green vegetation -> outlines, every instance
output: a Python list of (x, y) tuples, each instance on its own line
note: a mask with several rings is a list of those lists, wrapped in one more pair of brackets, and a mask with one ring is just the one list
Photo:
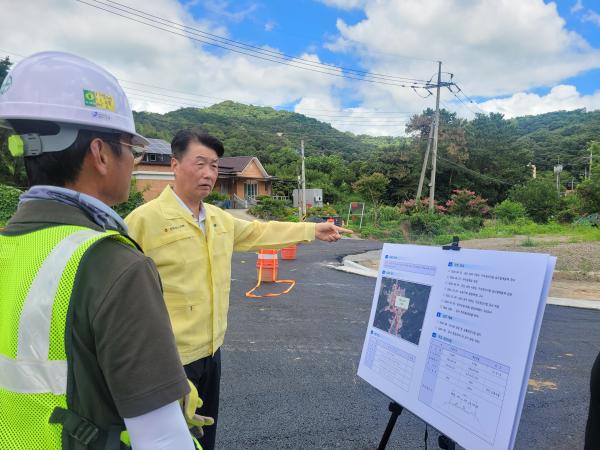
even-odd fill
[[(349, 203), (353, 185), (360, 179), (380, 173), (388, 180), (381, 198), (384, 204), (394, 206), (414, 197), (433, 113), (430, 108), (412, 117), (406, 127), (408, 137), (374, 137), (340, 132), (329, 125), (296, 113), (240, 104), (228, 101), (206, 108), (185, 108), (162, 115), (144, 112), (134, 114), (139, 131), (148, 136), (170, 140), (177, 129), (193, 126), (213, 134), (223, 140), (228, 155), (256, 155), (270, 174), (279, 178), (274, 184), (275, 193), (289, 196), (297, 184), (300, 138), (305, 141), (307, 188), (323, 188), (325, 202), (337, 204)], [(512, 188), (527, 185), (531, 177), (530, 163), (537, 166), (538, 179), (554, 185), (552, 169), (558, 158), (566, 163), (562, 178), (564, 185), (574, 178), (576, 183), (582, 183), (585, 164), (589, 159), (589, 144), (600, 135), (600, 111), (588, 112), (581, 110), (505, 120), (501, 114), (479, 115), (469, 122), (443, 109), (441, 114), (436, 186), (436, 197), (443, 205), (456, 189), (474, 191), (492, 207), (508, 198)], [(560, 212), (560, 204), (555, 210), (550, 204), (551, 215), (542, 210), (540, 220), (548, 220)], [(597, 206), (593, 199), (584, 205), (588, 210)], [(368, 194), (362, 192), (362, 200), (372, 202)]]
[(13, 215), (17, 208), (21, 191), (13, 187), (4, 185), (0, 185), (0, 226), (4, 226), (4, 225), (10, 218)]
[[(595, 236), (593, 231), (588, 234), (563, 227), (585, 215), (600, 212), (600, 165), (593, 166), (591, 179), (584, 179), (584, 170), (588, 172), (590, 151), (600, 160), (600, 111), (564, 111), (507, 120), (500, 114), (480, 114), (470, 121), (444, 110), (440, 112), (435, 214), (428, 214), (428, 199), (414, 200), (434, 110), (428, 109), (411, 117), (407, 124), (405, 137), (375, 137), (342, 132), (324, 123), (297, 113), (225, 101), (207, 108), (183, 108), (163, 115), (145, 112), (134, 113), (138, 131), (146, 136), (170, 140), (176, 131), (185, 127), (195, 127), (210, 133), (223, 140), (227, 155), (256, 155), (270, 174), (276, 177), (273, 183), (274, 193), (289, 196), (296, 186), (300, 160), (298, 152), (301, 138), (305, 141), (307, 188), (323, 188), (324, 201), (333, 205), (345, 217), (350, 201), (363, 201), (368, 205), (362, 235), (389, 240), (449, 241), (452, 234), (481, 237), (520, 233), (546, 233), (548, 229), (585, 239)], [(11, 158), (6, 147), (7, 132), (0, 130), (0, 183), (23, 188), (26, 184), (22, 160)], [(261, 199), (251, 212), (265, 219), (295, 220), (295, 211), (282, 202)], [(564, 165), (558, 194), (553, 169), (559, 158)], [(10, 59), (0, 59), (0, 82), (11, 66)], [(139, 194), (118, 209), (124, 212), (141, 201)], [(218, 204), (224, 200), (219, 194), (211, 194), (210, 201)], [(537, 167), (537, 178), (532, 180), (532, 164)], [(577, 186), (566, 194), (567, 182)], [(426, 179), (424, 195), (428, 194)]]
[(204, 202), (221, 207), (222, 207), (224, 202), (228, 200), (229, 200), (229, 195), (215, 191), (212, 191), (204, 200)]
[(248, 210), (249, 213), (263, 220), (276, 220), (297, 221), (296, 211), (294, 208), (290, 208), (286, 202), (281, 200), (276, 200), (268, 196), (259, 196), (257, 199), (257, 204)]
[(125, 202), (117, 205), (113, 208), (120, 216), (124, 218), (132, 211), (144, 203), (144, 199), (143, 194), (149, 187), (147, 187), (140, 191), (137, 188), (135, 178), (132, 178), (130, 188), (128, 200)]
[(538, 245), (539, 244), (535, 241), (529, 236), (526, 237), (526, 238), (520, 245), (524, 247), (534, 247)]
[(542, 223), (546, 222), (557, 213), (560, 205), (560, 200), (557, 194), (556, 188), (552, 181), (545, 179), (533, 179), (524, 184), (516, 187), (510, 193), (511, 200), (521, 203), (524, 206), (528, 216), (537, 222)]
[[(27, 184), (24, 166), (22, 157), (16, 158), (11, 155), (8, 149), (7, 139), (11, 134), (8, 130), (0, 127), (0, 184), (6, 184), (20, 188), (24, 188)], [(12, 63), (8, 57), (3, 58), (5, 59), (0, 59), (0, 86), (9, 71)]]
[[(555, 222), (539, 224), (526, 219), (515, 223), (507, 224), (492, 220), (487, 220), (481, 228), (468, 219), (452, 216), (430, 215), (421, 212), (414, 220), (411, 215), (397, 221), (381, 221), (378, 226), (373, 226), (368, 219), (359, 233), (366, 238), (398, 243), (414, 243), (426, 245), (439, 245), (451, 243), (453, 236), (458, 236), (461, 240), (493, 238), (498, 237), (508, 237), (520, 235), (530, 236), (547, 235), (569, 236), (569, 242), (600, 241), (600, 228), (587, 225), (560, 224)], [(348, 227), (358, 232), (358, 224), (349, 224)], [(533, 241), (533, 246), (542, 245), (537, 241)], [(549, 241), (544, 244), (549, 245), (554, 242)]]
[(307, 213), (306, 216), (309, 217), (322, 217), (333, 216), (337, 215), (337, 213), (336, 209), (331, 206), (327, 205), (326, 205), (322, 207), (312, 207), (307, 209)]
[(494, 208), (494, 213), (496, 217), (501, 223), (506, 224), (514, 223), (525, 218), (527, 214), (525, 207), (521, 203), (507, 199), (506, 199)]

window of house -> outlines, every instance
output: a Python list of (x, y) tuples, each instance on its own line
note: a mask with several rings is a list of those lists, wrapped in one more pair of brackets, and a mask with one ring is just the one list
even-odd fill
[(245, 193), (246, 199), (255, 199), (257, 195), (257, 183), (255, 182), (247, 182), (245, 185)]
[(156, 161), (156, 154), (149, 154), (149, 161), (154, 162)]

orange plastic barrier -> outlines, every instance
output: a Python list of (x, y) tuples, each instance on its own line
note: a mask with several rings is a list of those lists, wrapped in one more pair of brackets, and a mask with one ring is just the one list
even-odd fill
[(282, 260), (295, 260), (296, 258), (297, 248), (296, 244), (291, 246), (287, 247), (281, 249), (281, 256)]
[(256, 263), (257, 273), (257, 277), (262, 277), (262, 281), (267, 282), (274, 282), (277, 280), (278, 268), (278, 263), (277, 250), (260, 250), (258, 254), (258, 258)]
[[(277, 275), (278, 267), (277, 250), (260, 250), (258, 253), (258, 259), (256, 264), (257, 270), (257, 284), (249, 291), (245, 293), (246, 297), (253, 298), (274, 297), (289, 293), (295, 285), (295, 280), (278, 280)], [(259, 295), (254, 294), (254, 291), (259, 288), (263, 280), (263, 277), (265, 282), (282, 283), (288, 283), (289, 287), (283, 291), (278, 293), (270, 293)]]

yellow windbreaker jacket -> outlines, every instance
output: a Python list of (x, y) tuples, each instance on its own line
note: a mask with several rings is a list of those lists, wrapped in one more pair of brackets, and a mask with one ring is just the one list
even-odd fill
[(166, 305), (169, 313), (182, 363), (187, 364), (215, 353), (222, 344), (227, 326), (231, 272), (232, 251), (250, 251), (265, 248), (279, 248), (296, 243), (312, 241), (315, 237), (315, 225), (311, 223), (253, 222), (238, 219), (217, 207), (203, 203), (206, 213), (206, 236), (188, 211), (180, 203), (171, 187), (167, 186), (160, 196), (136, 209), (126, 219), (130, 236), (138, 242), (146, 254), (154, 260), (161, 277)]

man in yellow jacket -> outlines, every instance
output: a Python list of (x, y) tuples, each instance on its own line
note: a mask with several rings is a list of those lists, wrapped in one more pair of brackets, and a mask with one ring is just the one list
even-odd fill
[(130, 235), (139, 243), (146, 254), (154, 260), (162, 280), (166, 305), (170, 316), (177, 345), (187, 376), (196, 386), (204, 404), (198, 412), (214, 418), (215, 425), (206, 429), (201, 441), (203, 448), (209, 450), (214, 448), (218, 413), (221, 364), (219, 348), (222, 344), (227, 326), (231, 272), (232, 251), (249, 251), (264, 248), (276, 248), (317, 239), (330, 242), (338, 240), (346, 230), (331, 223), (319, 223), (251, 222), (235, 218), (220, 208), (201, 202), (211, 191), (217, 179), (219, 158), (223, 156), (224, 150), (222, 143), (212, 136), (190, 129), (179, 131), (171, 141), (172, 153), (171, 167), (175, 176), (174, 187), (167, 186), (159, 197), (136, 209), (126, 219)]

